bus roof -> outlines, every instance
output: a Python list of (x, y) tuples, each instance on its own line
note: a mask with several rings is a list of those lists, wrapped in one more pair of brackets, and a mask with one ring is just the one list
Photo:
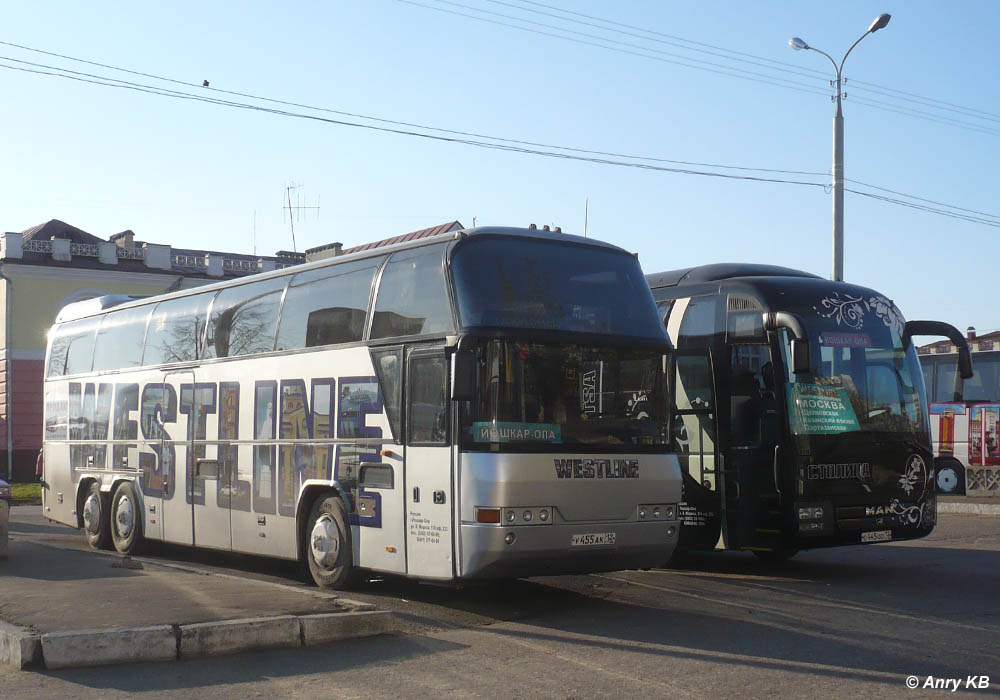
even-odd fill
[(628, 251), (615, 245), (594, 239), (565, 233), (526, 228), (491, 226), (482, 226), (473, 228), (451, 231), (447, 230), (422, 238), (399, 242), (397, 237), (357, 252), (296, 265), (269, 272), (256, 274), (150, 297), (122, 295), (109, 295), (68, 304), (59, 311), (55, 320), (57, 324), (99, 314), (111, 308), (126, 305), (135, 305), (195, 294), (252, 283), (260, 280), (294, 274), (305, 271), (356, 260), (390, 254), (397, 251), (441, 242), (447, 240), (483, 236), (494, 236), (564, 242), (600, 248), (631, 255)]
[(739, 278), (773, 277), (791, 277), (823, 279), (811, 273), (774, 265), (742, 263), (716, 263), (645, 275), (647, 282), (651, 288), (669, 287)]

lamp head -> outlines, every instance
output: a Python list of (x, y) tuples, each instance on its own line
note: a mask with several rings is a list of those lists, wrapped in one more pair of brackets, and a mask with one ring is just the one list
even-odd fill
[(887, 13), (883, 13), (874, 20), (868, 29), (868, 33), (873, 33), (887, 26), (891, 18), (891, 15)]
[(795, 50), (804, 50), (810, 48), (807, 43), (800, 38), (794, 37), (790, 38), (788, 42), (789, 46)]

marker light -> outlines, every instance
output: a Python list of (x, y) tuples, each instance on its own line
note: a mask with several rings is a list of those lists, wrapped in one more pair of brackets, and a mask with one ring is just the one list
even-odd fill
[(549, 514), (548, 510), (544, 509), (542, 509), (539, 513), (539, 518), (542, 522), (546, 522), (549, 518)]
[(500, 508), (482, 508), (476, 507), (476, 521), (480, 523), (491, 524), (499, 524), (501, 520)]
[(506, 518), (507, 522), (513, 523), (514, 522), (516, 518), (516, 514), (513, 510), (509, 510), (506, 514)]
[(529, 523), (532, 519), (532, 512), (529, 510), (525, 510), (522, 515), (523, 520)]

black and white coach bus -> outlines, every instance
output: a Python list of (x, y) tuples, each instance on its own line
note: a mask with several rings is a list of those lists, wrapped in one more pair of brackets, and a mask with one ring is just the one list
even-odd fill
[(673, 435), (684, 477), (680, 551), (717, 547), (752, 551), (764, 559), (789, 557), (800, 549), (915, 538), (928, 534), (936, 522), (934, 466), (924, 381), (911, 338), (917, 335), (946, 335), (960, 344), (965, 355), (963, 376), (971, 376), (966, 343), (955, 327), (932, 321), (906, 321), (891, 300), (870, 289), (772, 265), (714, 264), (646, 276), (675, 350)]
[(677, 457), (667, 451), (666, 384), (670, 347), (636, 256), (608, 244), (564, 234), (509, 228), (480, 228), (449, 233), (153, 298), (105, 297), (66, 306), (50, 332), (45, 379), (44, 516), (83, 529), (91, 545), (131, 553), (146, 539), (306, 561), (318, 586), (345, 587), (362, 571), (387, 572), (431, 580), (448, 581), (651, 567), (668, 559), (677, 540), (681, 478)]

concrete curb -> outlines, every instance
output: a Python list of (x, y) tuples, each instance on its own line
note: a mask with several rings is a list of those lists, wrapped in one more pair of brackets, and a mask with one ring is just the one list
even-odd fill
[(134, 628), (80, 630), (48, 633), (41, 636), (42, 655), (46, 669), (54, 669), (138, 662), (175, 660), (177, 653), (177, 644), (173, 626), (168, 624)]
[(181, 659), (198, 658), (204, 656), (226, 654), (253, 649), (284, 648), (301, 646), (301, 626), (297, 617), (289, 615), (264, 618), (240, 619), (217, 622), (207, 622), (180, 626), (180, 637), (179, 654)]
[(0, 621), (0, 663), (21, 669), (41, 664), (42, 660), (42, 650), (40, 636), (31, 630), (12, 624)]
[(339, 640), (393, 633), (396, 629), (395, 620), (390, 611), (359, 611), (361, 612), (319, 614), (300, 617), (302, 645), (309, 646), (323, 644)]
[(983, 515), (994, 516), (1000, 516), (1000, 504), (969, 503), (953, 502), (944, 502), (938, 501), (937, 508), (938, 513), (953, 513)]
[(252, 618), (180, 625), (159, 625), (144, 627), (81, 630), (40, 634), (0, 621), (0, 662), (19, 669), (38, 667), (53, 669), (188, 659), (274, 648), (292, 648), (319, 645), (336, 641), (396, 632), (396, 622), (391, 611), (361, 611)]

